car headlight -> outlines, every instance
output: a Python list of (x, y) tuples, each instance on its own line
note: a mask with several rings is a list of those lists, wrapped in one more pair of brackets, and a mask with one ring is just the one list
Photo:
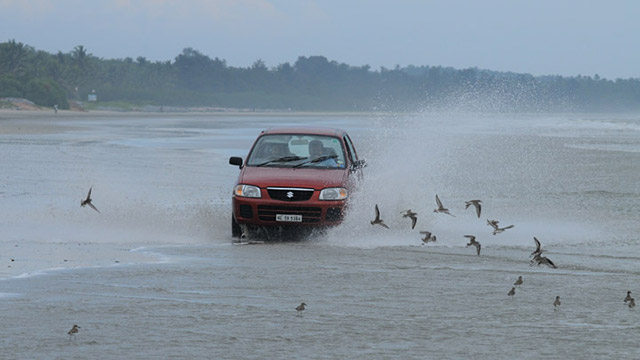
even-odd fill
[(321, 191), (319, 196), (319, 200), (342, 200), (347, 198), (348, 194), (347, 190), (344, 188), (326, 188)]
[(251, 185), (246, 185), (240, 184), (235, 187), (234, 192), (235, 196), (243, 197), (256, 198), (261, 198), (261, 192), (259, 187)]

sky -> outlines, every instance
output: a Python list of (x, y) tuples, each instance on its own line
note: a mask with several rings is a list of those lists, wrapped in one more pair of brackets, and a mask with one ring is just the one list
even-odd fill
[(173, 61), (185, 48), (190, 47), (212, 58), (224, 59), (229, 66), (248, 67), (259, 59), (271, 68), (286, 62), (293, 64), (299, 56), (324, 56), (330, 60), (354, 66), (369, 65), (373, 69), (428, 65), (463, 69), (472, 67), (537, 75), (598, 76), (609, 79), (640, 78), (640, 1), (630, 0), (306, 0), (0, 0), (0, 42), (12, 40), (52, 53), (72, 51), (78, 45), (84, 46), (90, 54), (104, 59), (136, 58), (141, 56), (153, 61)]

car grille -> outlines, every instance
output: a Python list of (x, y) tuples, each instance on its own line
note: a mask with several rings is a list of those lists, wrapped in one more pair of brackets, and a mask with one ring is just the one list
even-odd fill
[(262, 205), (258, 205), (258, 216), (261, 221), (275, 221), (276, 215), (277, 214), (302, 215), (302, 223), (315, 223), (320, 222), (321, 218), (322, 210), (320, 207), (304, 207), (284, 206)]
[(312, 196), (314, 191), (313, 189), (289, 188), (267, 188), (268, 193), (271, 199), (277, 200), (288, 201), (305, 201), (309, 200)]

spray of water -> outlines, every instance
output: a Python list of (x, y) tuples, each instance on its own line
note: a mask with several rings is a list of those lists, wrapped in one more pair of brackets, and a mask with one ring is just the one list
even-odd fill
[[(465, 234), (476, 234), (484, 245), (500, 246), (533, 247), (533, 236), (543, 237), (550, 243), (574, 243), (592, 239), (602, 232), (593, 226), (576, 221), (555, 218), (557, 210), (552, 200), (546, 200), (542, 194), (562, 180), (553, 173), (563, 170), (554, 168), (557, 157), (563, 156), (543, 147), (539, 150), (531, 147), (538, 140), (522, 137), (521, 124), (509, 115), (487, 115), (457, 112), (443, 113), (424, 113), (415, 116), (381, 117), (374, 120), (367, 131), (354, 137), (357, 145), (368, 162), (364, 180), (352, 196), (348, 213), (342, 226), (331, 230), (325, 238), (329, 243), (344, 246), (367, 247), (421, 245), (420, 231), (429, 231), (438, 236), (438, 242), (429, 246), (466, 246)], [(486, 219), (499, 219), (501, 227), (514, 224), (514, 228), (500, 234), (492, 235)], [(473, 208), (465, 209), (465, 200), (482, 199), (484, 204), (482, 217), (478, 219)], [(434, 213), (436, 193), (456, 217)], [(384, 221), (391, 229), (371, 225), (376, 203), (380, 209)], [(418, 213), (417, 227), (412, 231), (410, 219), (402, 217), (401, 212), (409, 208)]]

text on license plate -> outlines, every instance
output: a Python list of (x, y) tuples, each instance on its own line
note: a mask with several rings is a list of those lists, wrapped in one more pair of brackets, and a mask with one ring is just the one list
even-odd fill
[(302, 222), (302, 215), (298, 215), (280, 214), (276, 214), (276, 221), (289, 222)]

